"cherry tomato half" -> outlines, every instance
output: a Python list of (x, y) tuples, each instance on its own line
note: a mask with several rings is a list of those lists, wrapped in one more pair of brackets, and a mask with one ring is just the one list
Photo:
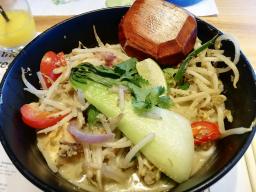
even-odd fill
[(206, 121), (196, 121), (198, 122), (193, 122), (191, 125), (194, 138), (194, 143), (197, 144), (202, 144), (207, 142), (216, 140), (217, 139), (221, 136), (219, 129), (218, 125), (219, 124)]
[(37, 103), (32, 103), (28, 104), (24, 104), (20, 109), (20, 110), (22, 117), (23, 122), (27, 125), (33, 128), (40, 129), (49, 127), (54, 125), (64, 117), (65, 116), (49, 117), (56, 112), (52, 112), (40, 111), (39, 108), (39, 104)]
[(54, 69), (59, 67), (62, 66), (66, 65), (66, 62), (64, 57), (64, 53), (62, 52), (61, 52), (57, 54), (56, 53), (52, 51), (47, 51), (49, 52), (46, 52), (41, 61), (40, 66), (40, 71), (43, 75), (47, 87), (50, 87), (52, 83), (51, 84), (51, 80), (54, 81), (61, 75), (59, 74), (54, 74), (53, 71)]

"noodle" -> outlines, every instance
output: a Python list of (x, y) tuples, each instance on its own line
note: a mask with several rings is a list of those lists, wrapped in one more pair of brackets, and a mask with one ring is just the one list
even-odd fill
[[(232, 121), (232, 116), (230, 112), (225, 109), (225, 103), (224, 105), (225, 98), (221, 99), (224, 96), (220, 94), (223, 90), (223, 84), (218, 78), (219, 73), (228, 72), (226, 71), (232, 70), (234, 74), (233, 86), (236, 88), (237, 83), (239, 79), (239, 73), (236, 66), (240, 55), (239, 52), (239, 48), (237, 43), (235, 43), (235, 57), (233, 62), (227, 57), (223, 55), (224, 51), (219, 49), (221, 46), (221, 41), (226, 39), (234, 41), (235, 40), (225, 35), (220, 37), (216, 40), (215, 47), (217, 49), (207, 49), (202, 52), (196, 57), (191, 60), (188, 66), (187, 70), (185, 74), (186, 79), (190, 84), (189, 89), (185, 90), (180, 89), (175, 87), (170, 87), (170, 96), (173, 100), (175, 105), (173, 110), (185, 116), (192, 121), (197, 120), (205, 120), (213, 122), (217, 121), (220, 129), (221, 133), (225, 133), (224, 120), (227, 117), (229, 121)], [(223, 68), (215, 68), (216, 62), (223, 62), (228, 66)], [(201, 46), (201, 42), (197, 38), (197, 41), (195, 45), (195, 49)]]
[(38, 134), (43, 133), (47, 134), (49, 132), (53, 131), (58, 128), (63, 126), (63, 125), (67, 123), (73, 118), (77, 116), (76, 114), (71, 112), (70, 114), (65, 117), (56, 124), (50, 127), (44, 129), (37, 132)]
[(22, 78), (23, 82), (27, 88), (24, 88), (24, 90), (28, 91), (33, 94), (40, 98), (41, 97), (45, 95), (46, 94), (46, 90), (37, 90), (33, 85), (28, 82), (25, 76), (25, 71), (22, 67), (21, 69), (22, 73)]
[(43, 89), (48, 89), (46, 85), (46, 83), (43, 77), (41, 72), (37, 72), (37, 75), (40, 83)]
[[(52, 82), (51, 86), (47, 88), (42, 74), (38, 73), (38, 77), (44, 90), (39, 90), (29, 83), (25, 77), (25, 70), (22, 68), (22, 79), (28, 91), (39, 97), (39, 106), (42, 111), (54, 111), (51, 117), (65, 116), (58, 123), (42, 130), (38, 131), (38, 145), (51, 169), (67, 177), (64, 173), (67, 169), (66, 165), (79, 167), (72, 172), (80, 181), (66, 179), (84, 189), (90, 191), (102, 191), (107, 190), (105, 181), (111, 180), (117, 185), (128, 181), (139, 182), (142, 186), (152, 186), (152, 189), (148, 187), (148, 191), (158, 189), (168, 190), (173, 186), (169, 183), (165, 185), (161, 185), (161, 171), (144, 157), (139, 151), (145, 146), (149, 144), (155, 137), (155, 133), (150, 133), (135, 145), (118, 129), (116, 128), (124, 115), (125, 109), (126, 96), (129, 96), (126, 87), (118, 86), (109, 89), (118, 95), (118, 101), (117, 105), (120, 109), (121, 113), (115, 117), (109, 118), (100, 113), (96, 116), (95, 124), (93, 126), (89, 125), (84, 115), (89, 109), (90, 103), (84, 99), (83, 91), (79, 90), (74, 90), (69, 82), (69, 78), (72, 68), (84, 62), (89, 62), (96, 66), (101, 65), (111, 66), (129, 59), (119, 44), (113, 45), (105, 44), (101, 41), (96, 32), (95, 27), (93, 28), (98, 47), (91, 48), (87, 48), (79, 42), (79, 47), (72, 50), (70, 54), (64, 55), (67, 65), (54, 69), (54, 74), (61, 74), (56, 81)], [(238, 55), (236, 50), (234, 62), (224, 55), (224, 50), (219, 50), (221, 40), (228, 38), (222, 36), (215, 45), (219, 49), (206, 49), (191, 60), (185, 73), (185, 81), (189, 83), (188, 89), (184, 90), (177, 86), (169, 87), (168, 93), (174, 104), (171, 110), (181, 114), (190, 120), (190, 122), (203, 120), (213, 122), (217, 122), (221, 133), (225, 136), (232, 134), (239, 134), (248, 131), (248, 129), (240, 128), (233, 130), (225, 130), (224, 123), (225, 118), (232, 122), (232, 116), (230, 111), (225, 108), (225, 103), (226, 97), (221, 94), (223, 90), (223, 83), (218, 79), (219, 74), (231, 70), (234, 74), (233, 86), (236, 87), (239, 77), (239, 73), (236, 66)], [(93, 144), (79, 143), (67, 130), (67, 126), (72, 119), (76, 119), (80, 131), (89, 134), (111, 134), (115, 135), (113, 140), (100, 143), (91, 143)], [(48, 146), (53, 148), (57, 156), (50, 161), (48, 156), (44, 153), (46, 142)], [(143, 115), (146, 117), (161, 120), (162, 117), (152, 112), (148, 112)], [(216, 62), (223, 62), (228, 66), (223, 68), (216, 68)], [(197, 38), (195, 49), (201, 46), (201, 41)], [(136, 170), (136, 175), (130, 174)], [(51, 153), (51, 158), (55, 153)], [(61, 153), (65, 155), (57, 155)]]
[[(234, 73), (234, 78), (233, 85), (236, 89), (237, 86), (236, 85), (239, 79), (239, 73), (237, 68), (233, 62), (229, 59), (226, 57), (222, 55), (217, 55), (217, 57), (230, 67)], [(219, 73), (224, 72), (220, 70), (222, 69), (217, 69)]]
[(150, 133), (132, 148), (131, 149), (127, 154), (125, 157), (124, 161), (123, 164), (124, 162), (124, 167), (129, 165), (129, 164), (132, 159), (141, 148), (143, 148), (143, 147), (154, 139), (155, 135), (154, 133)]
[(182, 97), (174, 98), (174, 102), (177, 103), (185, 102), (194, 100), (194, 99), (202, 97), (206, 97), (207, 95), (208, 94), (204, 92), (200, 92), (198, 93), (194, 93), (187, 96)]

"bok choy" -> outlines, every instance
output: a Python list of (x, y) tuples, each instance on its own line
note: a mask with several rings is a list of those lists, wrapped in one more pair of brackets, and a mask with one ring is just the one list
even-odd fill
[[(191, 129), (189, 121), (179, 114), (157, 106), (151, 106), (150, 111), (160, 117), (159, 119), (149, 118), (139, 113), (134, 109), (132, 97), (127, 97), (125, 100), (124, 110), (122, 111), (123, 116), (118, 125), (118, 127), (125, 136), (131, 140), (133, 144), (136, 144), (146, 136), (151, 133), (155, 133), (155, 138), (148, 144), (142, 148), (140, 152), (161, 171), (177, 182), (182, 182), (188, 179), (191, 173), (192, 162), (194, 150), (194, 143)], [(117, 85), (122, 81), (115, 71), (110, 71), (104, 72), (104, 74), (108, 73), (108, 77), (104, 76), (102, 72), (98, 72), (94, 70), (86, 69), (87, 71), (81, 70), (85, 66), (82, 64), (72, 70), (70, 81), (73, 87), (82, 91), (85, 99), (99, 111), (110, 118), (118, 116), (121, 112), (120, 108), (118, 106), (118, 95), (109, 89), (109, 85)], [(135, 72), (127, 68), (122, 68), (122, 76), (126, 78), (126, 83), (132, 83), (132, 77), (140, 78)], [(133, 83), (132, 86), (136, 86), (142, 89), (140, 86)], [(139, 80), (144, 83), (146, 81)]]

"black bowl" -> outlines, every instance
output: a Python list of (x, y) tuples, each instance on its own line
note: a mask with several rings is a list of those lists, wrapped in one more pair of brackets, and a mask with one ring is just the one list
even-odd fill
[[(28, 103), (37, 98), (28, 93), (23, 91), (24, 86), (21, 79), (21, 67), (25, 68), (29, 67), (33, 73), (39, 70), (39, 64), (42, 57), (46, 51), (51, 50), (58, 52), (63, 51), (68, 54), (73, 48), (78, 47), (78, 41), (80, 41), (89, 47), (97, 46), (92, 27), (95, 24), (98, 34), (104, 42), (113, 43), (118, 43), (118, 23), (127, 10), (127, 8), (114, 8), (96, 11), (80, 15), (55, 26), (40, 35), (22, 50), (10, 66), (2, 81), (1, 86), (0, 123), (0, 132), (2, 144), (8, 155), (14, 164), (23, 175), (34, 184), (45, 191), (84, 191), (75, 187), (56, 174), (51, 171), (37, 148), (35, 131), (22, 123), (21, 116), (18, 109), (25, 103)], [(238, 136), (234, 135), (219, 141), (217, 144), (217, 149), (216, 153), (202, 170), (187, 181), (177, 186), (173, 191), (200, 191), (210, 186), (226, 174), (237, 162), (243, 155), (250, 143), (254, 135), (255, 129), (252, 132)], [(225, 94), (228, 96), (227, 107), (233, 111), (234, 121), (230, 124), (226, 124), (227, 128), (243, 126), (248, 127), (255, 118), (256, 110), (256, 89), (254, 71), (242, 53), (238, 67), (241, 75), (238, 84), (238, 88), (234, 89), (230, 80), (231, 73), (227, 73), (221, 76), (225, 87)], [(219, 32), (216, 28), (197, 18), (198, 26), (198, 35), (201, 40), (205, 41), (210, 39)], [(234, 50), (232, 44), (224, 43), (226, 54), (232, 57)], [(38, 81), (35, 75), (29, 77), (29, 81), (38, 86)]]

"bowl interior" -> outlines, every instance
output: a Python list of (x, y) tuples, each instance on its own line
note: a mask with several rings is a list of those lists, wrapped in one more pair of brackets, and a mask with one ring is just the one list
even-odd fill
[[(36, 146), (36, 139), (34, 130), (29, 128), (22, 123), (19, 108), (25, 103), (29, 103), (37, 98), (27, 92), (23, 91), (24, 86), (21, 79), (21, 67), (30, 69), (33, 74), (39, 70), (39, 64), (42, 57), (45, 52), (51, 50), (58, 52), (63, 51), (68, 54), (73, 48), (77, 47), (79, 41), (88, 47), (92, 47), (97, 46), (93, 31), (93, 25), (95, 25), (98, 34), (104, 43), (118, 43), (118, 23), (127, 10), (127, 8), (113, 8), (84, 14), (67, 21), (52, 28), (46, 32), (40, 35), (27, 46), (16, 58), (10, 67), (2, 82), (1, 91), (0, 120), (0, 131), (1, 141), (6, 151), (10, 158), (23, 175), (40, 188), (46, 191), (82, 191), (67, 182), (59, 176), (51, 172), (42, 156)], [(253, 132), (247, 134), (236, 136), (231, 136), (222, 140), (217, 143), (217, 151), (215, 154), (203, 169), (187, 181), (177, 186), (173, 191), (196, 191), (204, 189), (215, 182), (236, 164), (245, 151), (253, 137)], [(254, 120), (256, 112), (256, 90), (254, 73), (250, 65), (242, 53), (238, 66), (240, 73), (240, 78), (237, 89), (234, 89), (230, 81), (231, 73), (223, 74), (221, 77), (224, 82), (225, 90), (225, 94), (228, 96), (227, 107), (232, 110), (234, 118), (233, 123), (226, 123), (227, 128), (243, 126), (249, 127), (251, 122)], [(218, 33), (217, 29), (198, 19), (198, 35), (200, 39), (204, 41), (208, 40)], [(224, 46), (226, 54), (232, 57), (234, 50), (232, 44), (226, 42)], [(36, 75), (28, 76), (28, 80), (35, 86), (39, 86)]]

